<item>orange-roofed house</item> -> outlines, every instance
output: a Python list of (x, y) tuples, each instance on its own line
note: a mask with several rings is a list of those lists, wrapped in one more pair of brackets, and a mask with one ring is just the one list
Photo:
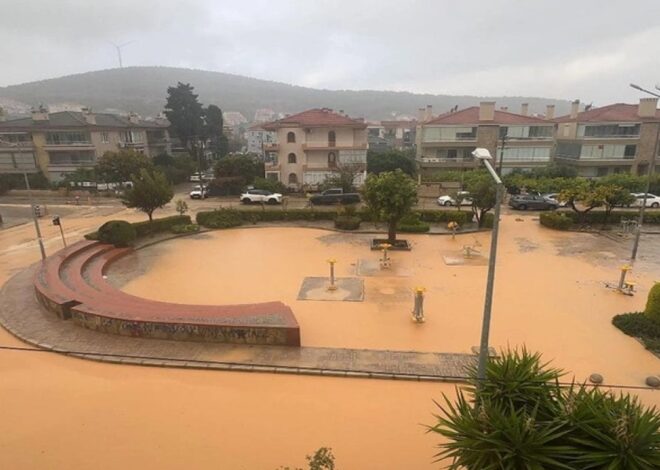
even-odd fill
[(315, 189), (343, 165), (352, 165), (358, 172), (355, 182), (356, 186), (362, 185), (366, 176), (366, 159), (368, 146), (367, 135), (367, 125), (363, 120), (350, 118), (342, 112), (335, 112), (327, 107), (305, 111), (262, 125), (263, 130), (276, 132), (276, 143), (264, 146), (266, 154), (265, 177), (278, 180), (295, 189), (308, 188)]
[(660, 112), (657, 108), (658, 98), (642, 98), (638, 104), (627, 104), (619, 103), (601, 107), (588, 109), (581, 112), (579, 100), (573, 102), (570, 114), (555, 119), (558, 126), (557, 130), (555, 156), (557, 163), (576, 167), (579, 176), (592, 177), (605, 176), (609, 174), (622, 172), (643, 175), (647, 174), (651, 163), (658, 169), (659, 165), (657, 142), (660, 128)]
[(555, 106), (548, 106), (545, 118), (528, 115), (528, 105), (523, 103), (520, 113), (513, 113), (503, 109), (495, 110), (495, 102), (481, 102), (480, 105), (442, 114), (435, 117), (429, 116), (423, 121), (419, 122), (416, 135), (417, 143), (416, 157), (421, 174), (429, 174), (441, 170), (473, 169), (479, 164), (470, 154), (478, 147), (487, 148), (493, 157), (495, 167), (502, 166), (502, 173), (505, 174), (515, 169), (526, 170), (545, 166), (550, 162), (554, 144), (555, 124), (552, 120)]

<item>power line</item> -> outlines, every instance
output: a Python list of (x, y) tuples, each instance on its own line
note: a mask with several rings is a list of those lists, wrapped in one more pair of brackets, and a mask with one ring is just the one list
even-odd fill
[[(252, 363), (248, 364), (238, 362), (209, 360), (186, 359), (154, 356), (147, 356), (81, 351), (59, 349), (53, 350), (15, 346), (0, 345), (0, 350), (20, 352), (30, 352), (53, 353), (77, 356), (99, 356), (113, 358), (138, 359), (179, 362), (183, 363), (214, 364), (226, 366), (244, 366), (274, 368), (282, 370), (303, 370), (316, 371), (320, 369), (315, 367), (293, 366)], [(660, 391), (654, 387), (620, 384), (593, 384), (583, 383), (584, 386), (608, 388), (613, 389), (641, 390)], [(465, 381), (469, 377), (461, 376), (402, 373), (395, 373), (399, 376), (420, 377), (418, 376), (431, 377), (440, 380), (453, 381)], [(324, 371), (335, 372), (352, 372), (368, 374), (386, 375), (389, 373), (380, 373), (371, 371), (352, 369), (341, 369), (323, 368)], [(573, 382), (557, 382), (558, 385), (565, 388), (580, 385)], [(479, 380), (470, 377), (470, 381)], [(540, 380), (539, 383), (547, 383)]]

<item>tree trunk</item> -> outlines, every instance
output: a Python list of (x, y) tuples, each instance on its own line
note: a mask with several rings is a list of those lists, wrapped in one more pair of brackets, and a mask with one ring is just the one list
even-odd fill
[(390, 221), (388, 225), (388, 241), (393, 245), (396, 240), (396, 236), (397, 222), (395, 221)]
[(152, 218), (153, 211), (149, 211), (148, 213), (147, 211), (148, 217), (150, 222), (152, 222), (153, 219)]

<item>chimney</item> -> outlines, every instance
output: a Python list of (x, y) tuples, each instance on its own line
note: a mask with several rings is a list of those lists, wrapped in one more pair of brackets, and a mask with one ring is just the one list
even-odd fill
[(80, 109), (86, 122), (91, 125), (96, 125), (96, 120), (95, 115), (91, 113), (91, 108), (87, 107), (84, 107)]
[(529, 111), (529, 104), (527, 103), (522, 103), (521, 106), (521, 110), (520, 114), (524, 116), (527, 116)]
[(134, 124), (138, 124), (140, 123), (140, 119), (137, 113), (132, 112), (128, 114), (128, 118), (129, 122)]
[(546, 108), (545, 120), (550, 120), (554, 119), (555, 105), (547, 105)]
[(425, 120), (430, 120), (433, 118), (432, 109), (432, 104), (431, 106), (430, 104), (426, 106), (425, 113)]
[(491, 101), (492, 102), (480, 102), (479, 111), (479, 121), (493, 121), (495, 116), (495, 102)]
[(658, 100), (658, 98), (641, 98), (638, 107), (638, 116), (643, 118), (654, 117), (656, 116), (656, 111)]
[(49, 114), (47, 108), (46, 108), (42, 105), (40, 105), (37, 109), (33, 108), (31, 113), (33, 122), (41, 122), (48, 121), (49, 119)]
[(508, 106), (501, 106), (500, 109), (502, 111), (507, 112), (508, 110)]
[(576, 100), (571, 103), (571, 107), (570, 118), (572, 119), (576, 119), (578, 115), (579, 112), (580, 100)]
[(426, 121), (425, 116), (425, 108), (418, 108), (418, 120), (420, 123)]

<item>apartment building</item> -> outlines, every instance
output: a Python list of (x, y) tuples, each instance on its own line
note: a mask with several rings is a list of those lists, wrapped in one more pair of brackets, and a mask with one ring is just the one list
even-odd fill
[(528, 104), (523, 104), (519, 113), (512, 113), (504, 108), (496, 110), (494, 102), (481, 102), (479, 106), (448, 112), (433, 118), (432, 108), (420, 109), (420, 116), (416, 136), (416, 156), (420, 174), (443, 170), (474, 169), (478, 164), (470, 153), (477, 147), (488, 148), (497, 165), (501, 165), (504, 175), (516, 169), (527, 170), (547, 165), (551, 159), (554, 144), (555, 122), (551, 120), (554, 116), (554, 106), (548, 106), (545, 118), (528, 115)]
[(579, 111), (579, 101), (573, 101), (570, 114), (556, 119), (557, 127), (555, 158), (558, 163), (575, 167), (580, 176), (591, 177), (604, 176), (612, 173), (627, 172), (640, 175), (646, 175), (654, 157), (656, 172), (660, 167), (657, 142), (660, 135), (660, 112), (657, 108), (657, 98), (643, 98), (637, 105), (620, 103)]
[(368, 148), (366, 123), (360, 119), (353, 119), (342, 113), (338, 113), (327, 108), (309, 110), (263, 125), (264, 129), (276, 133), (276, 143), (265, 146), (266, 155), (265, 176), (281, 181), (291, 187), (298, 189), (305, 187), (314, 188), (344, 165), (350, 165), (357, 169), (356, 185), (363, 184), (366, 174), (366, 157)]
[(276, 142), (276, 132), (266, 130), (260, 125), (253, 125), (246, 131), (247, 151), (248, 153), (256, 155), (261, 158), (265, 158), (265, 147)]
[(59, 181), (68, 173), (74, 172), (77, 168), (91, 168), (105, 152), (123, 149), (132, 149), (150, 156), (165, 152), (170, 154), (169, 123), (162, 121), (144, 121), (133, 113), (126, 117), (110, 114), (96, 113), (86, 110), (79, 112), (69, 111), (50, 113), (44, 107), (33, 111), (31, 117), (11, 120), (0, 121), (0, 173), (14, 171), (41, 172), (51, 181)]

